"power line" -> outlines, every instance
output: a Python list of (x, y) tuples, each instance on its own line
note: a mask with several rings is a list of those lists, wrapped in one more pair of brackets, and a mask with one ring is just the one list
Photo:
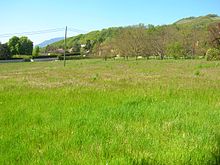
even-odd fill
[[(0, 38), (5, 38), (17, 35), (30, 35), (28, 36), (33, 35), (46, 34), (51, 33), (60, 32), (65, 30), (65, 28), (57, 28), (55, 29), (50, 29), (44, 30), (34, 31), (24, 32), (8, 33), (4, 34), (0, 34)], [(68, 30), (73, 32), (80, 33), (85, 33), (86, 31), (74, 28), (69, 28)]]
[(0, 36), (1, 38), (8, 37), (15, 35), (30, 35), (41, 34), (50, 33), (62, 31), (65, 29), (62, 28), (56, 28), (58, 29), (53, 29), (43, 30), (37, 31), (23, 32), (10, 33), (4, 34), (0, 34)]

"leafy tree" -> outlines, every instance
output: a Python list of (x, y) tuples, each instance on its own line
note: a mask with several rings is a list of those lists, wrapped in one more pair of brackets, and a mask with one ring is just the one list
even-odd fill
[(128, 27), (121, 29), (118, 36), (116, 38), (114, 42), (115, 48), (118, 52), (121, 55), (127, 58), (127, 60), (129, 56), (135, 56), (137, 60), (137, 56), (147, 55), (147, 40), (146, 27), (142, 25), (137, 25), (139, 26)]
[(0, 42), (0, 59), (9, 59), (11, 56), (10, 50), (8, 44), (7, 43), (5, 44), (1, 44)]
[(182, 52), (185, 59), (186, 58), (192, 58), (195, 54), (195, 48), (197, 41), (196, 35), (197, 37), (196, 31), (188, 28), (181, 28), (179, 31), (179, 37), (178, 41), (182, 43), (181, 44), (183, 47), (184, 51)]
[(115, 57), (116, 55), (116, 51), (114, 49), (113, 42), (109, 41), (106, 41), (100, 44), (96, 47), (96, 52), (97, 50), (96, 54), (99, 54), (97, 55), (103, 57), (105, 61), (110, 57)]
[(34, 47), (32, 55), (34, 56), (38, 56), (40, 51), (40, 47), (39, 46), (35, 46), (35, 49)]
[(85, 49), (86, 51), (90, 51), (92, 47), (91, 40), (87, 40), (86, 43)]
[(25, 36), (18, 38), (20, 37), (15, 36), (10, 39), (9, 40), (8, 44), (10, 51), (12, 55), (20, 54), (27, 55), (31, 55), (33, 50), (33, 42), (26, 37), (23, 37)]
[(19, 54), (18, 50), (20, 46), (19, 43), (19, 39), (20, 41), (19, 37), (15, 36), (14, 36), (10, 39), (9, 40), (8, 44), (11, 54), (14, 55)]
[(19, 54), (26, 55), (31, 55), (33, 51), (33, 42), (26, 37), (22, 36), (24, 37), (20, 37), (19, 41), (19, 45), (18, 50)]
[(52, 45), (47, 45), (45, 49), (45, 51), (46, 53), (53, 52), (56, 50), (56, 47)]
[(184, 49), (183, 49), (182, 45), (178, 42), (174, 42), (174, 43), (169, 44), (167, 48), (167, 53), (168, 55), (174, 57), (172, 58), (176, 59), (180, 58), (183, 54)]
[(159, 26), (157, 27), (152, 27), (148, 29), (149, 42), (150, 48), (151, 46), (152, 52), (153, 54), (160, 57), (161, 60), (163, 60), (166, 52), (166, 48), (169, 40), (170, 35), (169, 35), (167, 26)]
[(72, 52), (77, 53), (79, 53), (81, 48), (81, 45), (78, 43), (74, 43), (73, 47), (72, 48)]
[(92, 53), (93, 46), (93, 42), (92, 44), (91, 40), (87, 40), (85, 45), (83, 46), (85, 47), (81, 47), (80, 50), (81, 55), (88, 55)]
[[(114, 51), (119, 55), (127, 57), (130, 56), (140, 56), (138, 55), (149, 57), (150, 55), (154, 55), (159, 57), (162, 59), (171, 53), (172, 55), (177, 54), (177, 50), (176, 49), (181, 47), (182, 56), (185, 58), (194, 58), (198, 55), (205, 55), (208, 48), (211, 47), (220, 48), (220, 25), (218, 25), (218, 19), (217, 15), (207, 15), (209, 16), (197, 17), (191, 17), (180, 20), (173, 24), (169, 25), (158, 26), (148, 25), (146, 26), (142, 24), (134, 26), (113, 28), (104, 29), (100, 31), (94, 31), (86, 34), (82, 34), (77, 36), (68, 38), (67, 44), (68, 48), (72, 48), (75, 43), (86, 44), (86, 48), (82, 49), (85, 55), (89, 51), (90, 54), (97, 55), (97, 53), (101, 49), (103, 53), (105, 48), (107, 53), (109, 49), (106, 43), (110, 41), (113, 46)], [(57, 49), (63, 47), (63, 40), (52, 45)], [(178, 56), (181, 54), (178, 52)]]

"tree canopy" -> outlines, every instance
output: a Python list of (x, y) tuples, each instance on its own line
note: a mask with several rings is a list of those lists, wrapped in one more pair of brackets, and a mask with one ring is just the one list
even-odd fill
[[(67, 41), (67, 47), (75, 49), (77, 44), (82, 45), (86, 45), (85, 49), (90, 52), (89, 55), (100, 56), (101, 54), (104, 56), (112, 56), (112, 54), (116, 55), (127, 56), (144, 56), (148, 57), (151, 55), (157, 56), (162, 59), (168, 56), (176, 58), (194, 58), (198, 56), (205, 56), (207, 50), (211, 47), (216, 47), (219, 42), (219, 32), (218, 27), (216, 23), (220, 22), (220, 18), (216, 15), (211, 14), (206, 16), (196, 17), (191, 17), (182, 19), (174, 23), (174, 24), (158, 26), (141, 24), (132, 26), (124, 27), (119, 27), (104, 29), (100, 31), (94, 31), (86, 34), (82, 34), (77, 36), (68, 38)], [(58, 49), (63, 47), (63, 41), (59, 41), (59, 42), (52, 44), (54, 50)], [(211, 37), (213, 42), (209, 41)]]
[(8, 44), (7, 43), (5, 44), (1, 44), (0, 42), (0, 59), (9, 59), (11, 56), (10, 50)]
[(10, 39), (9, 38), (8, 46), (12, 55), (20, 54), (23, 55), (32, 55), (33, 47), (33, 42), (29, 39), (28, 38), (28, 37), (23, 36), (19, 38), (20, 37), (14, 36)]

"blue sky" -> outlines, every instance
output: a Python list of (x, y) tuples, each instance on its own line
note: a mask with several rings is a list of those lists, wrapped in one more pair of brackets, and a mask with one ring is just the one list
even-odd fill
[[(206, 15), (210, 13), (214, 13), (220, 15), (220, 0), (143, 0), (1, 0), (0, 3), (1, 23), (0, 28), (0, 34), (15, 33), (19, 32), (34, 31), (58, 28), (67, 26), (86, 31), (97, 30), (109, 27), (131, 25), (141, 23), (158, 25), (163, 24), (167, 24), (175, 22), (177, 20), (185, 17)], [(27, 36), (36, 44), (47, 39), (63, 36), (63, 32), (57, 32), (55, 33)], [(0, 42), (6, 42), (9, 38), (0, 38)], [(76, 35), (78, 33), (70, 32), (69, 31), (68, 36)]]

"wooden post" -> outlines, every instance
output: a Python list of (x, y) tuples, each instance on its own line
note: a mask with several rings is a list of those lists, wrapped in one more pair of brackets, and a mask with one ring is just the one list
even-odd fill
[(65, 31), (64, 45), (64, 68), (66, 65), (66, 45), (67, 31), (67, 25)]

